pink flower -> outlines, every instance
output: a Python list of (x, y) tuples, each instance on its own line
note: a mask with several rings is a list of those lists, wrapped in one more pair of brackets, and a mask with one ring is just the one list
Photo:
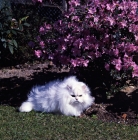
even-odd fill
[(54, 54), (49, 54), (48, 57), (48, 59), (53, 60), (54, 58)]
[(138, 77), (138, 66), (136, 65), (137, 66), (133, 67), (132, 77)]
[(123, 28), (127, 26), (127, 22), (124, 20), (120, 22), (120, 26)]
[(44, 27), (42, 25), (39, 30), (40, 35), (41, 34), (45, 34), (46, 31)]
[(133, 44), (128, 43), (128, 45), (127, 43), (125, 47), (126, 51), (126, 52), (131, 53), (135, 52), (137, 47), (138, 46), (136, 46)]
[(35, 3), (38, 2), (42, 3), (42, 0), (31, 0)]
[(120, 64), (116, 64), (115, 66), (116, 70), (120, 71), (122, 67), (122, 65)]
[(108, 72), (110, 69), (110, 65), (107, 63), (105, 63), (105, 68)]
[(46, 30), (50, 30), (52, 28), (50, 24), (48, 24), (44, 23), (44, 27)]
[(39, 43), (41, 41), (41, 37), (39, 36), (37, 36), (36, 39)]
[(138, 41), (138, 35), (133, 35), (135, 36), (135, 40)]
[(111, 5), (112, 4), (106, 4), (106, 9), (110, 11), (113, 11), (113, 9)]
[(97, 23), (98, 23), (99, 19), (99, 17), (94, 17), (94, 22)]
[(73, 59), (70, 60), (72, 61), (70, 61), (72, 66), (74, 67), (78, 66), (78, 61)]
[(43, 47), (44, 49), (45, 45), (44, 41), (40, 41), (39, 45), (40, 45), (42, 49)]
[(74, 16), (73, 15), (72, 20), (76, 21), (80, 21), (79, 17), (78, 16)]
[(42, 0), (38, 0), (38, 2), (42, 3)]
[(138, 25), (136, 24), (131, 24), (129, 27), (129, 31), (132, 32), (137, 33), (138, 31)]
[(70, 5), (74, 7), (75, 5), (75, 7), (80, 5), (80, 0), (70, 0), (69, 3)]
[(86, 67), (88, 66), (89, 60), (84, 60), (83, 62), (83, 66)]
[(73, 44), (75, 47), (80, 48), (82, 46), (83, 42), (83, 40), (81, 39), (77, 39)]
[(115, 24), (115, 22), (114, 18), (110, 17), (107, 17), (106, 20), (109, 21), (109, 22), (111, 26)]
[(89, 60), (85, 60), (82, 58), (77, 58), (75, 59), (71, 59), (71, 61), (70, 61), (73, 67), (82, 66), (87, 67), (89, 62)]
[(90, 7), (92, 8), (88, 8), (88, 14), (92, 14), (92, 15), (96, 12), (96, 8)]
[(114, 65), (116, 70), (120, 71), (122, 68), (122, 62), (120, 58), (116, 59), (114, 59), (111, 61), (112, 62), (110, 63)]
[(98, 58), (102, 56), (101, 52), (97, 51), (95, 53), (96, 58)]
[(64, 52), (62, 51), (66, 50), (66, 46), (64, 42), (63, 44), (59, 45), (58, 44), (58, 49), (60, 52)]
[(108, 53), (111, 55), (109, 56), (118, 56), (119, 54), (119, 50), (117, 49), (111, 49), (111, 51), (110, 49)]
[(95, 57), (96, 59), (96, 54), (93, 52), (89, 52), (87, 56), (89, 58), (93, 60)]
[(35, 50), (35, 54), (39, 59), (42, 55), (42, 51), (40, 50)]

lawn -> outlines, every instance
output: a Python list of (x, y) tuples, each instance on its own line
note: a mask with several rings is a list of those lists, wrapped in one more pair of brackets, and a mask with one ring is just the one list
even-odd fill
[(64, 116), (49, 114), (35, 112), (33, 111), (29, 113), (23, 113), (17, 112), (17, 109), (13, 107), (7, 106), (0, 106), (0, 140), (136, 140), (138, 137), (138, 126), (133, 126), (121, 124), (109, 123), (98, 121), (92, 118), (91, 119), (83, 118), (68, 117)]

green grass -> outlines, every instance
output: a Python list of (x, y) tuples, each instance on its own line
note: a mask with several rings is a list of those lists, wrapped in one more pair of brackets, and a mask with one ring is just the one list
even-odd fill
[(104, 123), (93, 119), (89, 119), (70, 117), (41, 113), (35, 112), (33, 111), (29, 113), (24, 113), (16, 112), (16, 109), (12, 107), (6, 106), (0, 106), (0, 140), (137, 140), (138, 138), (138, 126), (130, 126), (118, 124), (110, 123)]

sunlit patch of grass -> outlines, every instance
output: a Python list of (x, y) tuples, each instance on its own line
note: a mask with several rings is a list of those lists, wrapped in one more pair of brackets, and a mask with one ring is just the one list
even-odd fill
[(136, 126), (131, 126), (112, 123), (104, 123), (95, 119), (91, 118), (91, 119), (72, 117), (42, 113), (35, 112), (33, 111), (29, 113), (23, 113), (17, 112), (15, 108), (7, 106), (0, 106), (0, 139), (3, 140), (136, 140), (138, 137), (138, 127)]

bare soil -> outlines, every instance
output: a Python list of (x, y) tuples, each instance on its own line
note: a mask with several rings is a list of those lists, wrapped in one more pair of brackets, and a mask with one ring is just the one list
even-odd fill
[[(1, 68), (0, 71), (0, 104), (3, 105), (7, 105), (12, 106), (18, 109), (22, 102), (27, 99), (27, 95), (32, 86), (37, 85), (41, 85), (52, 80), (59, 78), (63, 78), (69, 75), (70, 75), (69, 70), (70, 69), (59, 69), (52, 65), (48, 62), (42, 63), (36, 62), (33, 64), (29, 64), (19, 65), (12, 67)], [(130, 124), (134, 125), (138, 124), (138, 91), (137, 87), (131, 86), (130, 86), (116, 94), (116, 95), (110, 98), (105, 100), (102, 96), (99, 96), (102, 91), (95, 89), (94, 88), (92, 92), (95, 97), (95, 104), (93, 105), (84, 112), (81, 117), (85, 117), (95, 119), (101, 120), (107, 122), (113, 122), (117, 123)]]

